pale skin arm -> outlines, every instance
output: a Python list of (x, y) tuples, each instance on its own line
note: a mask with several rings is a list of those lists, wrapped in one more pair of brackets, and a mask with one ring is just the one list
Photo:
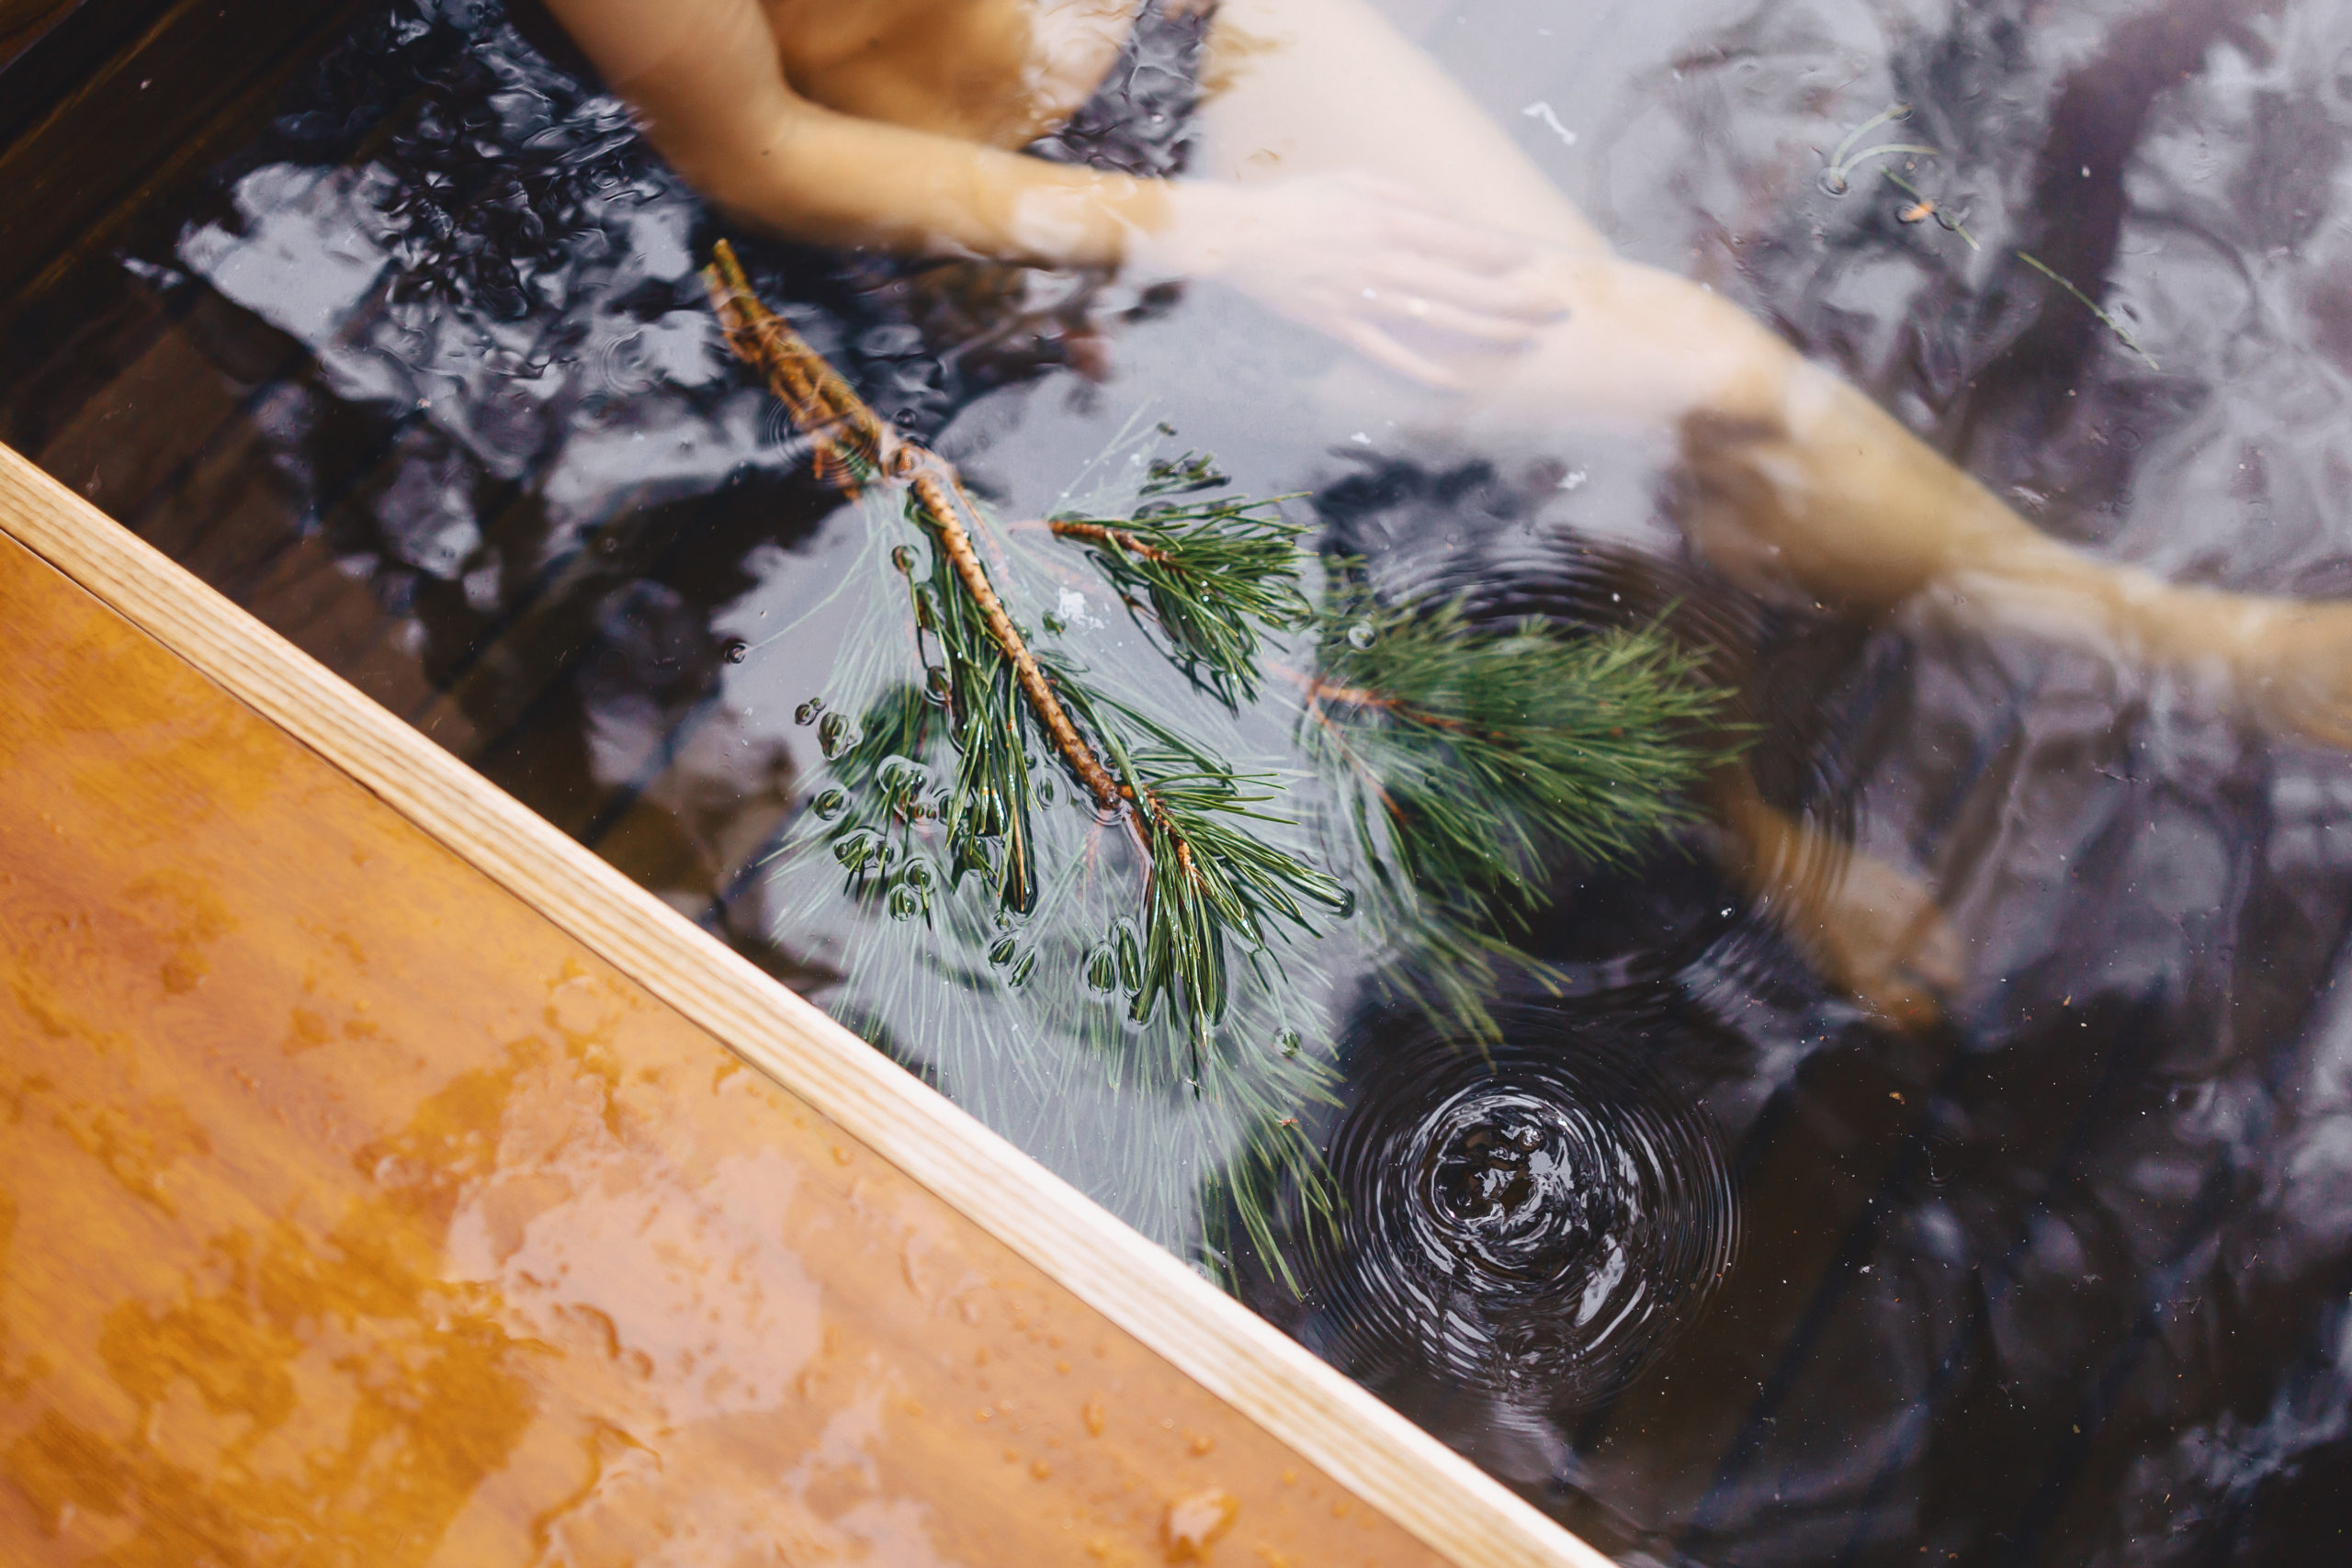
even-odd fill
[(838, 113), (792, 90), (766, 13), (752, 0), (553, 0), (550, 7), (614, 88), (632, 102), (656, 146), (690, 182), (737, 219), (798, 241), (910, 254), (960, 255), (1052, 267), (1135, 267), (1169, 276), (1220, 278), (1398, 371), (1444, 387), (1462, 384), (1453, 371), (1401, 344), (1392, 333), (1409, 299), (1416, 322), (1430, 320), (1466, 340), (1504, 348), (1521, 345), (1564, 309), (1556, 288), (1536, 266), (1539, 247), (1408, 185), (1360, 170), (1329, 170), (1250, 186), (1229, 180), (1157, 181), (1077, 168), (954, 136)]
[(549, 7), (612, 86), (638, 109), (655, 145), (691, 184), (739, 218), (799, 241), (920, 254), (962, 254), (1052, 266), (1112, 265), (1121, 260), (1134, 233), (1167, 225), (1168, 190), (1159, 183), (1067, 166), (960, 139), (841, 114), (803, 98), (787, 85), (767, 17), (753, 0), (553, 0)]

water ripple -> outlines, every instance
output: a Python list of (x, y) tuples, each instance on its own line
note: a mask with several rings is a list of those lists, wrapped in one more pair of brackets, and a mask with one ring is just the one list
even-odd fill
[(1318, 1349), (1376, 1385), (1391, 1371), (1430, 1371), (1523, 1405), (1558, 1412), (1594, 1403), (1624, 1385), (1699, 1312), (1735, 1256), (1736, 1206), (1728, 1168), (1712, 1122), (1697, 1107), (1670, 1098), (1645, 1064), (1650, 1032), (1586, 1005), (1519, 1008), (1501, 1016), (1506, 1041), (1488, 1052), (1419, 1022), (1379, 1044), (1380, 1059), (1331, 1140), (1329, 1167), (1347, 1205), (1334, 1235), (1307, 1250), (1305, 1283), (1317, 1310), (1306, 1332)]

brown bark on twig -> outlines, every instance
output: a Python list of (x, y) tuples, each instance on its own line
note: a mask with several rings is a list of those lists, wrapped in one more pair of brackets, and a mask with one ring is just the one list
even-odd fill
[(731, 349), (747, 364), (763, 373), (799, 429), (818, 446), (818, 477), (855, 491), (855, 459), (867, 472), (886, 481), (906, 485), (1001, 654), (1012, 665), (1018, 685), (1054, 745), (1102, 809), (1115, 812), (1134, 798), (1102, 762), (1078, 728), (994, 592), (962, 517), (968, 507), (952, 468), (935, 455), (892, 431), (791, 327), (760, 302), (731, 248), (721, 240), (705, 279)]
[(713, 261), (705, 275), (706, 284), (731, 349), (743, 362), (763, 373), (774, 393), (785, 403), (796, 425), (816, 446), (818, 478), (856, 493), (856, 474), (842, 450), (844, 446), (872, 472), (889, 477), (899, 439), (813, 348), (758, 299), (729, 244), (722, 240), (714, 247)]
[(1164, 564), (1171, 558), (1165, 549), (1148, 544), (1131, 531), (1100, 524), (1064, 520), (1056, 520), (1047, 525), (1057, 537), (1081, 540), (1093, 543), (1111, 543), (1139, 558)]
[(1041, 668), (1018, 634), (989, 581), (961, 520), (952, 476), (944, 476), (944, 463), (926, 452), (917, 460), (910, 479), (911, 491), (1001, 653), (1013, 666), (1017, 682), (1054, 743), (1097, 801), (1106, 810), (1116, 810), (1128, 796), (1079, 733)]

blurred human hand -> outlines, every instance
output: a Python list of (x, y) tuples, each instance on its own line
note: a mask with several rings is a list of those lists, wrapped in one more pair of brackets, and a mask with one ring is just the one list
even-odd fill
[(1541, 268), (1542, 250), (1534, 243), (1465, 220), (1401, 183), (1357, 173), (1333, 173), (1258, 184), (1183, 181), (1170, 187), (1170, 219), (1161, 229), (1130, 244), (1127, 260), (1147, 271), (1222, 281), (1287, 318), (1322, 331), (1390, 369), (1433, 386), (1460, 389), (1465, 378), (1447, 362), (1464, 350), (1506, 354), (1530, 345), (1543, 328), (1567, 314), (1566, 293)]

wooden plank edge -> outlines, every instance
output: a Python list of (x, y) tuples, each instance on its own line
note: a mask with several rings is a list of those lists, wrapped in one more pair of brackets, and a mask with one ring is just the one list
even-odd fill
[(9, 448), (0, 444), (0, 528), (486, 875), (848, 1132), (1432, 1550), (1464, 1568), (1606, 1568), (1610, 1561), (829, 1018)]

